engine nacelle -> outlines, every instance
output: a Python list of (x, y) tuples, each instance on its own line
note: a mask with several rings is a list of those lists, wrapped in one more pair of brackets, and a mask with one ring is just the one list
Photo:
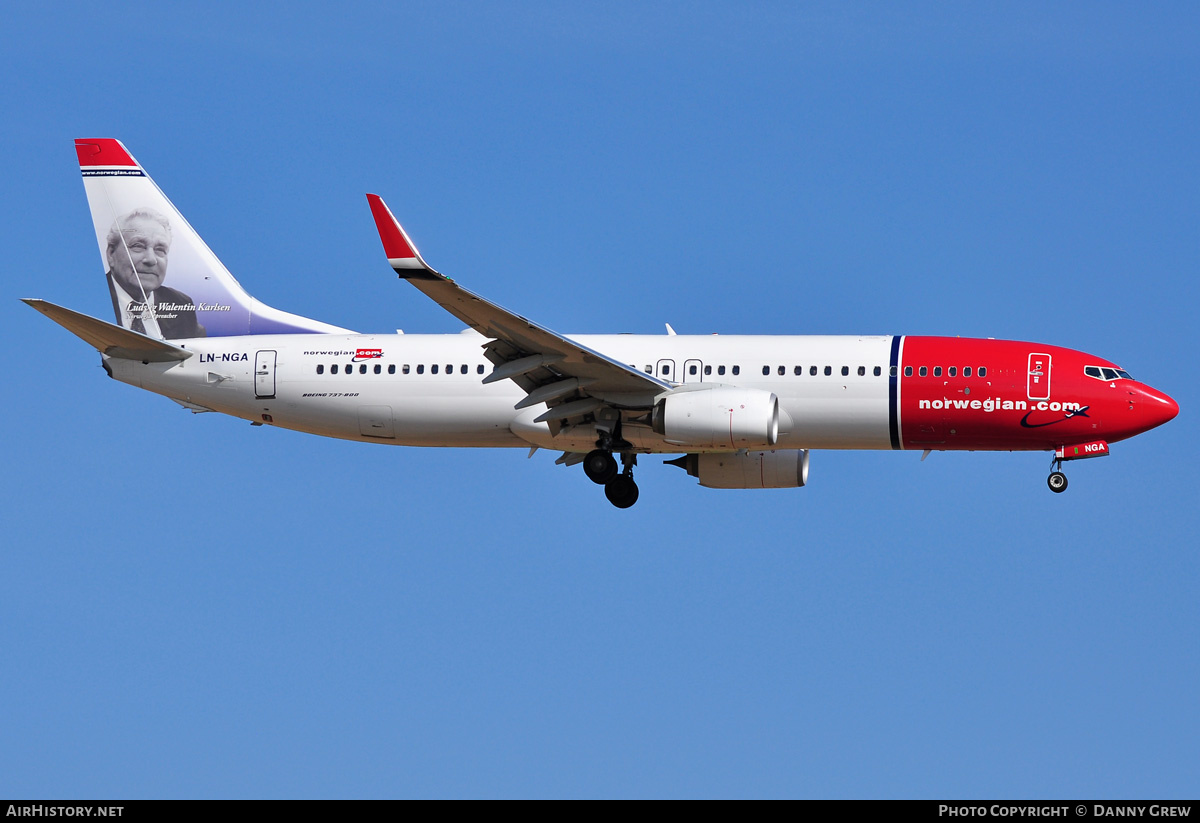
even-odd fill
[(764, 390), (727, 387), (716, 387), (707, 389), (675, 391), (656, 402), (652, 416), (652, 428), (670, 444), (703, 448), (767, 448), (777, 443), (779, 427), (779, 403), (775, 394)]
[(779, 450), (724, 453), (689, 454), (668, 463), (684, 468), (690, 475), (698, 478), (701, 485), (710, 488), (730, 489), (795, 488), (804, 486), (808, 480), (809, 450)]

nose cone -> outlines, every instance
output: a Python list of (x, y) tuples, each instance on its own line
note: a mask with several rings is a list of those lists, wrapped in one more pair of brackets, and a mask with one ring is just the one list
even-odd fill
[(1173, 399), (1164, 393), (1149, 387), (1143, 387), (1142, 392), (1143, 396), (1138, 404), (1147, 428), (1157, 427), (1175, 418), (1179, 411), (1179, 406)]

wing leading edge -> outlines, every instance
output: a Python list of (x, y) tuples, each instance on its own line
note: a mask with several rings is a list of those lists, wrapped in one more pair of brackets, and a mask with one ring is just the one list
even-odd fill
[(451, 314), (491, 340), (484, 345), (486, 357), (496, 366), (483, 383), (511, 379), (527, 393), (515, 406), (519, 409), (546, 403), (551, 409), (537, 418), (554, 426), (567, 418), (589, 414), (606, 404), (626, 408), (649, 408), (660, 393), (670, 390), (672, 385), (571, 340), (487, 300), (462, 287), (428, 265), (379, 195), (367, 194), (368, 200), (389, 262), (400, 277), (407, 280)]

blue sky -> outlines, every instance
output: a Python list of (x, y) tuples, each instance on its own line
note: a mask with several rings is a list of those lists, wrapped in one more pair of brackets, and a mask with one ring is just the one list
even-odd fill
[[(1200, 12), (1192, 4), (359, 4), (14, 6), (0, 31), (4, 146), (12, 163), (3, 199), (8, 282), (0, 309), (7, 364), (0, 621), (0, 795), (60, 797), (488, 796), (1195, 797), (1200, 763), (1196, 379), (1192, 371), (1199, 249)], [(1044, 454), (815, 453), (804, 490), (717, 493), (651, 458), (640, 465), (641, 503), (624, 513), (548, 453), (398, 449), (339, 442), (199, 414), (105, 378), (94, 351), (17, 301), (34, 295), (106, 318), (110, 309), (71, 140), (120, 137), (248, 290), (271, 305), (363, 331), (457, 332), (461, 326), (387, 268), (362, 193), (381, 193), (435, 268), (560, 332), (801, 333), (947, 334), (1037, 340), (1109, 357), (1181, 403), (1179, 419), (1069, 469), (1070, 491), (1050, 494)]]

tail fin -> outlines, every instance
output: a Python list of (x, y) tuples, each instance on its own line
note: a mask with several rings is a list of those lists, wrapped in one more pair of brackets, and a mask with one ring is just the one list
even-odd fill
[(114, 139), (79, 139), (75, 144), (117, 324), (158, 339), (292, 333), (344, 333), (348, 330), (271, 308), (249, 296), (119, 141)]

